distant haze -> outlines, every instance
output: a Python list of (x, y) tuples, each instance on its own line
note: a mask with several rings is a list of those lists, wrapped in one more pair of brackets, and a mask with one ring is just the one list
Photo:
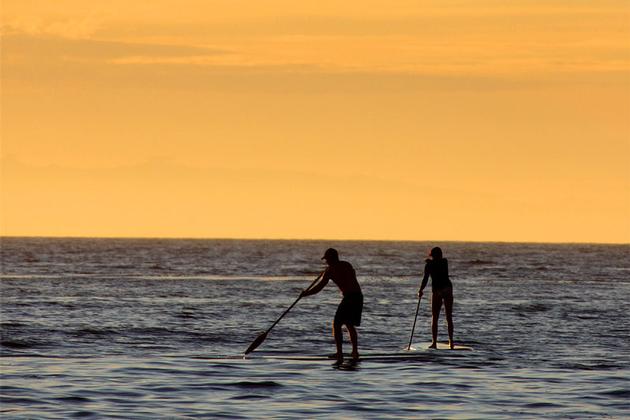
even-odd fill
[(630, 7), (627, 1), (518, 0), (442, 1), (185, 1), (36, 1), (4, 0), (2, 14), (0, 235), (292, 238), (578, 242), (630, 243)]

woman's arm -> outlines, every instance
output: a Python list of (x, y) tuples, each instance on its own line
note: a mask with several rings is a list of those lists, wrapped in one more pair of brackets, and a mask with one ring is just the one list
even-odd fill
[(430, 266), (428, 262), (427, 262), (426, 266), (425, 264), (424, 274), (420, 288), (418, 292), (418, 296), (420, 297), (423, 295), (423, 291), (426, 286), (428, 282), (428, 279), (430, 275)]

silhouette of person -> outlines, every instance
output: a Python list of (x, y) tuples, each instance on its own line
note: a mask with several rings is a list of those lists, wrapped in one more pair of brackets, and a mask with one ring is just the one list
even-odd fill
[(363, 305), (363, 296), (360, 285), (357, 280), (355, 270), (349, 262), (339, 260), (338, 251), (332, 248), (326, 250), (322, 259), (325, 260), (328, 266), (324, 273), (320, 282), (313, 287), (302, 292), (301, 296), (304, 297), (319, 293), (328, 283), (330, 279), (335, 283), (343, 294), (343, 298), (338, 307), (333, 322), (333, 334), (336, 345), (336, 364), (341, 364), (343, 360), (342, 343), (343, 339), (342, 326), (345, 325), (348, 331), (352, 345), (352, 357), (355, 361), (359, 359), (358, 346), (358, 337), (356, 327), (360, 325)]
[(437, 348), (438, 325), (438, 321), (442, 305), (444, 303), (446, 317), (448, 329), (449, 343), (450, 348), (454, 349), (452, 312), (453, 304), (453, 288), (449, 276), (447, 259), (443, 257), (442, 250), (438, 247), (434, 247), (429, 254), (430, 258), (425, 260), (424, 276), (417, 296), (421, 298), (430, 276), (432, 280), (432, 343), (429, 348)]

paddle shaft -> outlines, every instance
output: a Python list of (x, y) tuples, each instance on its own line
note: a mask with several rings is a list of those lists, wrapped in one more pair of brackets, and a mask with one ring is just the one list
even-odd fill
[[(285, 311), (268, 329), (264, 334), (268, 334), (283, 317), (295, 306), (302, 297), (301, 293), (298, 297), (289, 308), (285, 310)], [(317, 281), (321, 278), (324, 273), (323, 271), (309, 286), (306, 290), (308, 290), (314, 286)]]
[(414, 321), (413, 325), (409, 342), (408, 349), (406, 350), (410, 350), (414, 333), (415, 328), (420, 305), (421, 297), (419, 297), (418, 300), (417, 307), (414, 319)]

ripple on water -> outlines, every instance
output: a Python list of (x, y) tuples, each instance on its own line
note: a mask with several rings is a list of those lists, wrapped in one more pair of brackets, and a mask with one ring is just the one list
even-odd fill
[(603, 391), (598, 393), (598, 395), (609, 397), (624, 399), (627, 401), (630, 401), (630, 389), (625, 388), (621, 388), (619, 389), (615, 389)]
[(240, 388), (278, 388), (284, 386), (278, 382), (272, 381), (239, 381), (237, 382), (225, 383), (224, 385), (228, 386), (232, 386)]
[(0, 346), (10, 349), (22, 350), (35, 348), (43, 344), (41, 341), (32, 340), (18, 339), (7, 339), (0, 341)]
[(181, 388), (178, 388), (170, 386), (155, 386), (157, 387), (152, 387), (147, 389), (152, 392), (163, 393), (175, 393), (181, 391)]
[(529, 403), (525, 405), (524, 406), (524, 407), (529, 408), (538, 408), (542, 409), (549, 408), (553, 408), (564, 407), (564, 405), (562, 404), (558, 404), (550, 402), (536, 402), (534, 403)]
[(80, 396), (62, 396), (64, 397), (60, 397), (54, 398), (54, 400), (59, 401), (63, 403), (88, 403), (92, 401), (91, 399), (86, 397)]
[(235, 400), (250, 400), (267, 399), (272, 397), (268, 395), (256, 394), (245, 394), (243, 395), (239, 395), (231, 397), (230, 399)]
[(82, 411), (73, 412), (73, 413), (69, 415), (74, 418), (81, 418), (98, 417), (98, 413), (97, 412), (81, 410)]

